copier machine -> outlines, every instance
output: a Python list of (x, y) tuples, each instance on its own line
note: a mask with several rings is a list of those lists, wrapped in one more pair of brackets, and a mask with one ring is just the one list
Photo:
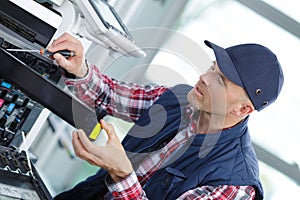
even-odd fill
[(70, 92), (66, 90), (61, 79), (62, 68), (55, 63), (51, 58), (36, 53), (24, 52), (10, 52), (6, 49), (45, 49), (52, 41), (63, 33), (68, 32), (81, 39), (86, 48), (92, 44), (96, 44), (112, 52), (134, 57), (142, 57), (146, 54), (137, 45), (113, 7), (103, 0), (55, 0), (51, 1), (35, 0), (2, 0), (0, 9), (0, 118), (0, 199), (52, 199), (51, 195), (38, 172), (28, 150), (41, 126), (47, 118), (51, 111), (72, 126), (84, 129), (91, 140), (96, 140), (100, 130), (96, 129), (99, 120), (96, 116), (95, 111), (74, 97)]

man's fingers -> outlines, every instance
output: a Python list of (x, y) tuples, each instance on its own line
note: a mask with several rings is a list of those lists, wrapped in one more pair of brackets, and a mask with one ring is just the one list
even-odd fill
[(81, 158), (85, 160), (91, 160), (91, 154), (93, 151), (91, 145), (88, 145), (84, 138), (84, 136), (86, 137), (83, 131), (74, 131), (73, 133), (72, 142), (74, 149), (76, 155)]
[(94, 146), (93, 144), (88, 138), (85, 133), (82, 129), (80, 129), (76, 132), (78, 133), (78, 137), (82, 145), (89, 153), (93, 153), (95, 151), (97, 150), (94, 150)]
[(56, 52), (60, 50), (70, 50), (68, 51), (74, 52), (75, 56), (79, 55), (83, 55), (84, 51), (83, 47), (79, 41), (77, 42), (79, 43), (72, 43), (68, 41), (64, 41), (56, 45), (52, 44), (46, 49), (50, 52)]
[(115, 132), (113, 125), (104, 121), (103, 119), (100, 120), (101, 126), (106, 132), (108, 136), (108, 140), (110, 141), (114, 141), (115, 140), (119, 141), (118, 137)]
[(98, 151), (98, 153), (96, 156), (95, 154), (97, 151), (96, 149), (92, 148), (93, 144), (89, 141), (82, 130), (78, 130), (73, 132), (72, 142), (74, 150), (76, 155), (82, 159), (93, 165), (103, 167), (104, 165), (103, 160), (102, 162), (101, 157)]
[(86, 150), (82, 145), (80, 141), (78, 136), (77, 131), (74, 131), (72, 134), (72, 143), (74, 150), (75, 154), (79, 157), (83, 159), (85, 158), (87, 154)]
[(65, 66), (69, 63), (66, 62), (68, 62), (66, 58), (63, 56), (57, 53), (58, 54), (54, 54), (53, 57), (56, 61), (58, 65), (59, 64), (61, 66)]
[(69, 50), (74, 52), (76, 54), (74, 55), (79, 55), (83, 53), (83, 48), (80, 41), (74, 37), (67, 33), (64, 33), (62, 36), (53, 41), (51, 45), (48, 46), (47, 50), (51, 52), (54, 52), (60, 50)]

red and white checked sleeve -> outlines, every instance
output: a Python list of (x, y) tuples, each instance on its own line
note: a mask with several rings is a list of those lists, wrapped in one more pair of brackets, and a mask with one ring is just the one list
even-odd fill
[(95, 106), (99, 106), (106, 111), (110, 115), (132, 122), (136, 121), (144, 111), (156, 101), (168, 88), (163, 86), (145, 85), (140, 85), (133, 83), (129, 83), (116, 80), (100, 73), (99, 69), (94, 65), (88, 65), (89, 68), (88, 73), (84, 78), (74, 79), (64, 78), (67, 87), (81, 100), (92, 108), (95, 108)]

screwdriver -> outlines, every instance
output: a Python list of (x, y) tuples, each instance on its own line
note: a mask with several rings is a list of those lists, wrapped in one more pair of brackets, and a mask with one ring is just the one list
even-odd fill
[(53, 55), (56, 53), (58, 53), (62, 55), (66, 58), (68, 59), (69, 58), (75, 56), (75, 53), (73, 51), (67, 50), (61, 50), (54, 52), (50, 52), (46, 50), (43, 48), (39, 49), (41, 50), (27, 49), (6, 49), (6, 51), (22, 52), (26, 52), (39, 53), (41, 55), (47, 56), (51, 58), (53, 58)]

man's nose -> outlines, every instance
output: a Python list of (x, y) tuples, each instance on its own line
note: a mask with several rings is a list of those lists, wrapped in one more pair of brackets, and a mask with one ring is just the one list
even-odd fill
[(204, 75), (203, 73), (200, 77), (200, 81), (206, 85), (208, 86), (209, 84), (209, 79), (206, 73)]

